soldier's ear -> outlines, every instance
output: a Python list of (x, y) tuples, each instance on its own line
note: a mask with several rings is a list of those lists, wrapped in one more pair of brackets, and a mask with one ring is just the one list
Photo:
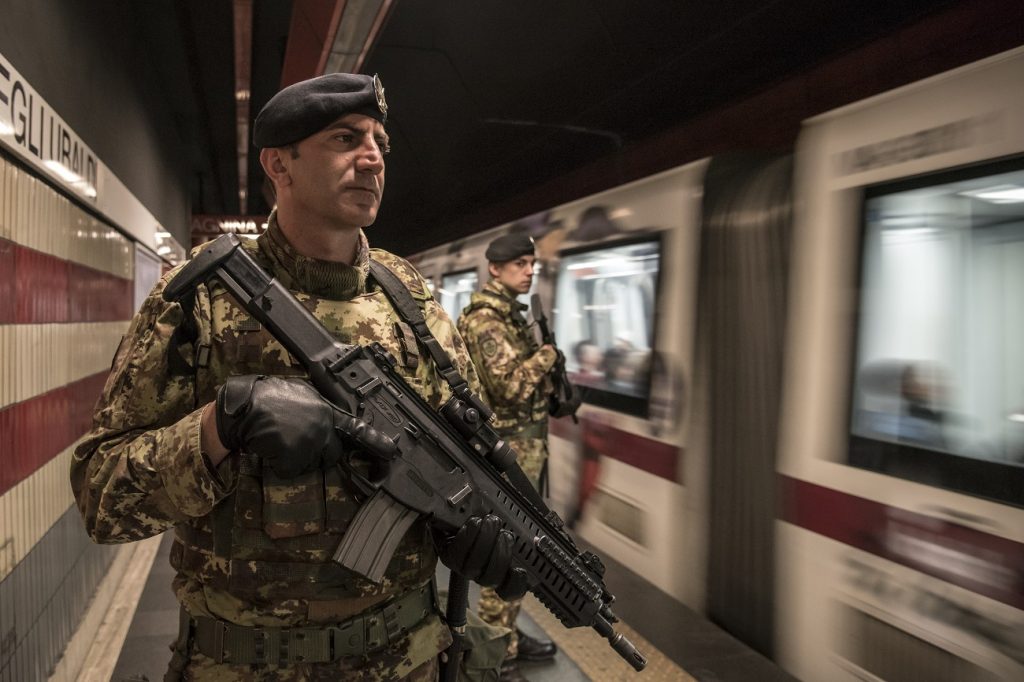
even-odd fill
[(289, 159), (287, 150), (283, 148), (265, 148), (260, 151), (260, 162), (265, 172), (276, 187), (282, 187), (290, 185), (292, 181), (289, 171), (288, 163)]
[(488, 271), (491, 277), (497, 279), (500, 274), (500, 270), (498, 264), (492, 262), (488, 262)]

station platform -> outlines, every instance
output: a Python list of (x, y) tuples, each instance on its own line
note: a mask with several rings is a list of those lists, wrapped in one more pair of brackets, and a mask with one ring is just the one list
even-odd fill
[[(567, 629), (530, 594), (525, 598), (519, 626), (530, 635), (550, 637), (560, 649), (553, 662), (520, 664), (523, 674), (533, 682), (566, 682), (636, 680), (653, 682), (697, 680), (703, 682), (782, 681), (795, 679), (770, 661), (648, 583), (627, 568), (605, 557), (606, 581), (618, 597), (614, 609), (621, 620), (615, 628), (631, 640), (650, 662), (642, 673), (635, 672), (590, 628)], [(167, 560), (173, 537), (169, 534), (149, 541), (148, 553), (140, 550), (140, 561), (150, 564), (137, 571), (134, 605), (122, 603), (108, 613), (106, 621), (126, 620), (132, 610), (129, 626), (109, 624), (110, 641), (102, 643), (106, 655), (91, 657), (90, 667), (81, 672), (79, 682), (110, 679), (114, 682), (155, 682), (162, 680), (170, 655), (169, 644), (176, 635), (179, 608), (170, 588), (173, 572)], [(447, 584), (447, 571), (441, 567), (437, 576), (442, 587)], [(122, 585), (126, 594), (131, 594), (131, 569)], [(471, 605), (475, 604), (479, 591), (474, 585), (471, 590)]]

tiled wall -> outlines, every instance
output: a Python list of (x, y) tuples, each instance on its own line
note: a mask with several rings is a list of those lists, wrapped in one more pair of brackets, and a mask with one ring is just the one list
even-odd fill
[(134, 244), (111, 227), (90, 215), (23, 167), (0, 155), (0, 682), (45, 680), (64, 649), (116, 550), (91, 544), (72, 501), (68, 474), (71, 451), (89, 427), (92, 409), (105, 380), (114, 351), (133, 314)]

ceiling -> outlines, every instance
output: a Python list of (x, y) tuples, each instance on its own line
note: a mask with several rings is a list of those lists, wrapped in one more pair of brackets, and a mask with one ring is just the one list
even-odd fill
[[(944, 12), (955, 23), (968, 5), (974, 17), (987, 5), (1014, 6), (1007, 0), (978, 0), (962, 3), (927, 0), (720, 0), (716, 2), (588, 0), (501, 2), (494, 0), (256, 0), (252, 3), (250, 121), (281, 84), (283, 68), (291, 80), (313, 76), (333, 60), (296, 60), (296, 49), (322, 56), (352, 39), (351, 53), (361, 54), (361, 72), (380, 74), (387, 93), (392, 154), (388, 157), (387, 186), (380, 215), (370, 234), (373, 244), (407, 254), (545, 208), (544, 202), (559, 202), (691, 159), (681, 155), (713, 151), (711, 122), (742, 102), (794, 82), (793, 78), (849, 54), (845, 75), (877, 82), (846, 93), (836, 79), (820, 79), (832, 99), (801, 91), (802, 109), (756, 112), (752, 120), (769, 130), (771, 117), (799, 118), (813, 102), (830, 103), (889, 83), (887, 73), (860, 73), (857, 59), (871, 69), (870, 46), (888, 34), (935, 42), (938, 29), (913, 29)], [(235, 89), (232, 79), (232, 3), (195, 1), (178, 4), (177, 39), (186, 53), (190, 77), (178, 79), (187, 90), (177, 101), (193, 122), (189, 141), (193, 213), (233, 215), (239, 213)], [(248, 155), (248, 214), (268, 212), (255, 155)], [(353, 36), (344, 14), (361, 6), (382, 6), (379, 22), (360, 19), (364, 35)], [(678, 153), (652, 153), (652, 143), (673, 134)], [(781, 144), (793, 126), (775, 126), (782, 134), (763, 136)], [(701, 133), (686, 145), (677, 145), (687, 130)], [(309, 19), (313, 5), (327, 20)]]

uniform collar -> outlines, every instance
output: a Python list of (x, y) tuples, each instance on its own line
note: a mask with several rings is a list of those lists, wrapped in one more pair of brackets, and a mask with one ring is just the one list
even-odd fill
[(484, 286), (479, 294), (474, 294), (472, 298), (477, 300), (506, 314), (514, 312), (521, 313), (529, 307), (518, 301), (516, 297), (502, 284), (496, 279), (491, 278)]
[(278, 226), (275, 209), (268, 218), (268, 229), (258, 240), (261, 249), (274, 263), (277, 276), (284, 286), (324, 298), (335, 300), (348, 300), (365, 292), (366, 280), (369, 268), (369, 247), (364, 232), (360, 230), (358, 246), (354, 265), (308, 257), (297, 253)]

